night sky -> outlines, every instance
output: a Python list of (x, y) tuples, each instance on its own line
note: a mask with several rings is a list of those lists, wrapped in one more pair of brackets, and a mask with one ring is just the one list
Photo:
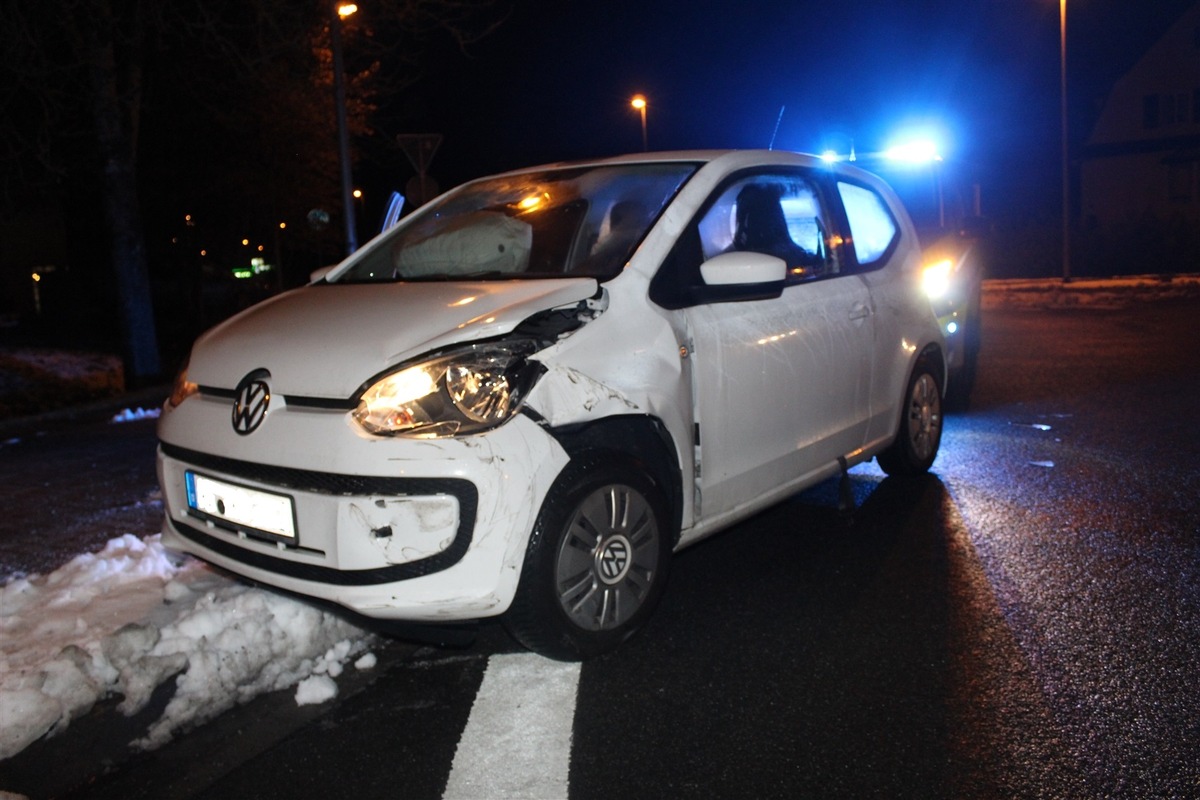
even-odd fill
[[(523, 0), (498, 31), (470, 48), (468, 57), (447, 52), (406, 95), (412, 105), (406, 125), (446, 135), (430, 172), (444, 187), (492, 171), (554, 160), (617, 154), (642, 149), (639, 117), (628, 101), (635, 92), (648, 96), (649, 148), (767, 147), (813, 152), (854, 147), (862, 160), (912, 130), (938, 137), (947, 169), (965, 183), (979, 182), (991, 211), (1011, 212), (1017, 204), (1054, 212), (1059, 201), (1059, 3), (1054, 0), (851, 0), (832, 2), (563, 0)], [(1082, 142), (1106, 89), (1190, 4), (1191, 0), (1070, 0), (1068, 6), (1069, 93), (1074, 142)]]

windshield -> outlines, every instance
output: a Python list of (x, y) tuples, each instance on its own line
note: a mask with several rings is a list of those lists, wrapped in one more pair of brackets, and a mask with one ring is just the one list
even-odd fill
[(577, 275), (608, 279), (618, 274), (659, 214), (698, 166), (691, 163), (651, 163), (557, 169), (484, 179), (465, 186), (437, 202), (423, 208), (385, 235), (334, 281), (341, 282), (464, 280), (523, 277)]

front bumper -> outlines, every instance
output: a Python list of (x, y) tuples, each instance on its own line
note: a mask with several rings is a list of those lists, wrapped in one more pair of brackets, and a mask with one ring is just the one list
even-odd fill
[[(197, 446), (205, 431), (228, 425), (227, 406), (196, 398), (164, 416), (161, 422), (158, 470), (164, 498), (164, 543), (255, 581), (340, 604), (371, 617), (420, 621), (464, 620), (500, 614), (512, 603), (532, 523), (552, 482), (567, 461), (566, 454), (546, 431), (524, 415), (482, 436), (442, 440), (381, 439), (350, 434), (337, 415), (290, 410), (271, 421), (282, 430), (281, 418), (288, 417), (286, 435), (275, 448), (272, 433), (261, 436), (257, 457), (239, 451), (250, 436)], [(185, 478), (188, 471), (242, 487), (286, 495), (294, 504), (297, 534), (294, 541), (284, 541), (212, 519), (189, 509)], [(337, 473), (311, 468), (336, 463)], [(329, 442), (339, 453), (319, 446)]]

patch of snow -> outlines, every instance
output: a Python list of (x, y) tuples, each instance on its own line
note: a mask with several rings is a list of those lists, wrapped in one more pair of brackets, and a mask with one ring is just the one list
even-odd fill
[(297, 705), (300, 706), (323, 703), (336, 697), (338, 690), (336, 682), (330, 677), (325, 675), (312, 675), (300, 682), (297, 686), (295, 698)]
[(323, 702), (337, 694), (336, 681), (348, 660), (367, 650), (372, 636), (326, 610), (225, 578), (198, 561), (165, 551), (158, 535), (141, 538), (129, 534), (112, 540), (98, 553), (80, 555), (53, 573), (15, 578), (0, 589), (0, 759), (10, 757), (45, 735), (60, 732), (105, 696), (121, 695), (120, 712), (131, 716), (146, 706), (155, 687), (174, 679), (176, 689), (163, 714), (134, 745), (148, 750), (168, 742), (178, 730), (201, 723), (264, 692), (283, 689), (316, 678), (297, 691), (297, 702)]
[(120, 423), (148, 419), (158, 419), (162, 413), (160, 408), (149, 409), (149, 410), (139, 407), (135, 409), (126, 408), (112, 417), (110, 423)]

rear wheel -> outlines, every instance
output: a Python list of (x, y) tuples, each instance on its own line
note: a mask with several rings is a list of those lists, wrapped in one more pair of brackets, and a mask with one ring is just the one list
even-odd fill
[(515, 638), (531, 650), (560, 660), (577, 660), (612, 650), (635, 633), (650, 616), (664, 589), (673, 541), (664, 496), (652, 479), (633, 461), (611, 456), (593, 456), (570, 464), (554, 485), (543, 506), (530, 539), (516, 597), (504, 621)]
[(879, 466), (890, 475), (908, 475), (922, 473), (929, 469), (937, 455), (942, 431), (942, 399), (940, 382), (925, 360), (918, 362), (908, 384), (899, 432), (893, 444), (878, 456)]

